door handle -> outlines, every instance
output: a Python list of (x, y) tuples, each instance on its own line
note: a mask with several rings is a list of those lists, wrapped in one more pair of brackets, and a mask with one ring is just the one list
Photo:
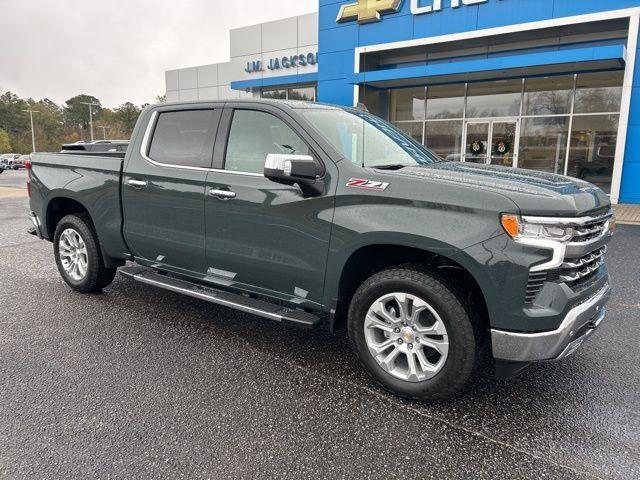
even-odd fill
[(210, 196), (213, 196), (223, 200), (227, 200), (232, 199), (236, 197), (236, 193), (228, 190), (210, 189), (208, 193), (209, 193)]
[(127, 185), (139, 189), (146, 188), (148, 184), (148, 182), (143, 180), (142, 180), (131, 179), (127, 180)]
[(209, 195), (217, 198), (223, 200), (227, 200), (232, 199), (236, 197), (236, 193), (232, 191), (215, 189), (210, 189), (208, 193)]

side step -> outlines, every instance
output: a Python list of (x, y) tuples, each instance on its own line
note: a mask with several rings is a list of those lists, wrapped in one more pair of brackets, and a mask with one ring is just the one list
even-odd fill
[(120, 273), (137, 281), (210, 302), (287, 324), (305, 328), (312, 328), (318, 325), (320, 321), (320, 317), (298, 309), (293, 309), (217, 289), (180, 279), (159, 274), (149, 268), (141, 267), (124, 267), (119, 269)]

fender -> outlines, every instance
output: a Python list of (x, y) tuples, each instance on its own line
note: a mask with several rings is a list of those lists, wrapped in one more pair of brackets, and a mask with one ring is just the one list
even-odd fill
[(338, 250), (331, 249), (325, 279), (325, 288), (323, 304), (334, 309), (338, 300), (340, 283), (344, 269), (349, 259), (359, 250), (367, 246), (383, 245), (408, 247), (444, 257), (462, 266), (477, 282), (486, 300), (490, 298), (490, 290), (491, 281), (482, 265), (464, 250), (435, 239), (414, 234), (399, 232), (380, 231), (376, 232), (368, 232), (357, 236), (348, 245), (344, 245)]
[[(114, 200), (111, 195), (106, 195), (105, 198), (87, 196), (84, 191), (71, 189), (68, 184), (64, 189), (60, 188), (49, 191), (43, 201), (43, 211), (45, 236), (52, 242), (55, 231), (50, 231), (51, 209), (52, 202), (59, 199), (67, 199), (75, 201), (88, 212), (94, 226), (100, 245), (104, 262), (107, 267), (111, 268), (125, 264), (124, 260), (131, 258), (130, 254), (123, 241), (121, 234), (121, 217), (120, 212), (114, 213), (113, 205), (119, 206), (120, 202), (119, 197), (115, 199), (116, 203), (112, 204)], [(106, 204), (112, 205), (106, 208)]]

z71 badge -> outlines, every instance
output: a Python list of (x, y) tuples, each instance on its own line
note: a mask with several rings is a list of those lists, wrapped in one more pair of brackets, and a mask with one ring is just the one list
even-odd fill
[(361, 179), (351, 178), (345, 186), (355, 188), (360, 188), (368, 190), (383, 191), (390, 185), (388, 182), (383, 182)]

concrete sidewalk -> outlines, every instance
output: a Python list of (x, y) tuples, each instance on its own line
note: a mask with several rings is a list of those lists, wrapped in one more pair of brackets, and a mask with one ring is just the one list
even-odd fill
[(640, 204), (620, 204), (614, 206), (616, 214), (616, 219), (618, 224), (640, 225)]

